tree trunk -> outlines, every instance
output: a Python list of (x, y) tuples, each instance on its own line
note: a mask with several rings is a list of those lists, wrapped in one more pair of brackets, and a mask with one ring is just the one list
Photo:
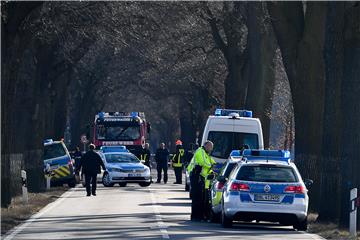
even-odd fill
[(336, 2), (329, 2), (327, 10), (326, 31), (324, 58), (326, 65), (326, 79), (325, 92), (324, 117), (322, 147), (321, 174), (321, 186), (319, 212), (318, 220), (323, 221), (333, 221), (339, 219), (339, 210), (341, 197), (339, 189), (340, 180), (339, 175), (340, 168), (339, 155), (341, 148), (340, 140), (341, 126), (341, 107), (340, 102), (341, 86), (341, 82), (343, 75), (343, 40), (344, 18), (344, 3)]
[(298, 166), (303, 178), (312, 178), (314, 181), (314, 185), (310, 194), (312, 201), (310, 201), (312, 209), (317, 207), (320, 189), (320, 180), (318, 172), (320, 167), (322, 132), (323, 116), (324, 82), (324, 70), (323, 55), (325, 30), (326, 7), (326, 3), (312, 2), (307, 3), (305, 18), (304, 16), (302, 3), (296, 2), (270, 2), (268, 6), (274, 28), (282, 54), (285, 68), (289, 80), (294, 108), (295, 128), (295, 161)]
[(248, 90), (246, 96), (246, 108), (253, 111), (255, 117), (259, 117), (261, 121), (263, 131), (264, 145), (265, 148), (269, 147), (270, 129), (270, 114), (272, 106), (272, 102), (275, 80), (275, 68), (274, 59), (277, 46), (271, 23), (266, 21), (269, 17), (266, 8), (264, 7), (264, 3), (258, 2), (248, 3), (248, 14), (247, 19), (248, 35), (247, 46), (249, 59), (247, 64), (249, 69), (247, 72), (248, 86)]
[(245, 105), (246, 94), (248, 85), (247, 81), (243, 77), (243, 72), (244, 62), (240, 56), (236, 53), (236, 49), (228, 49), (229, 54), (225, 54), (226, 58), (228, 67), (228, 74), (225, 80), (225, 107), (231, 109), (244, 109)]
[[(360, 163), (359, 159), (360, 153), (360, 84), (360, 27), (360, 7), (358, 3), (346, 3), (345, 7), (344, 40), (344, 68), (341, 92), (341, 107), (342, 127), (340, 164), (341, 170), (341, 199), (340, 224), (343, 226), (348, 226), (349, 218), (349, 190), (354, 187), (360, 188)], [(360, 215), (360, 211), (358, 211), (358, 218)]]

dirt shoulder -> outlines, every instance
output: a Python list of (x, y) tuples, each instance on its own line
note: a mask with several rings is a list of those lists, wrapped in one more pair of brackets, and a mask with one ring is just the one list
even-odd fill
[(351, 238), (349, 234), (348, 229), (340, 229), (337, 224), (333, 223), (325, 223), (316, 221), (317, 217), (317, 214), (313, 213), (309, 214), (309, 225), (308, 232), (317, 234), (326, 239), (347, 240), (360, 240), (360, 231), (358, 231), (358, 234), (357, 238)]
[(5, 234), (8, 231), (14, 227), (20, 224), (24, 221), (30, 218), (30, 217), (48, 204), (54, 201), (60, 197), (64, 192), (69, 189), (65, 187), (56, 187), (46, 192), (40, 193), (29, 193), (29, 204), (23, 204), (21, 196), (13, 198), (11, 205), (7, 208), (1, 208), (1, 235)]

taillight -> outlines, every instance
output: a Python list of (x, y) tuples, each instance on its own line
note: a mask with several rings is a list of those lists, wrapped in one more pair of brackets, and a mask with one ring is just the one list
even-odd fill
[(249, 185), (241, 183), (232, 183), (230, 186), (230, 191), (250, 191)]
[(287, 186), (284, 191), (286, 193), (301, 193), (301, 194), (305, 193), (305, 188), (301, 185), (293, 185), (291, 186)]
[(71, 166), (73, 165), (73, 160), (71, 159), (68, 161), (68, 165)]
[(217, 191), (218, 190), (220, 190), (224, 187), (224, 183), (220, 182), (218, 182), (216, 186)]

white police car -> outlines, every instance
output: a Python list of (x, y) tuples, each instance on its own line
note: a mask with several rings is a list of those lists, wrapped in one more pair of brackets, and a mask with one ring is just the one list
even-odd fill
[(103, 174), (102, 180), (104, 187), (110, 187), (117, 183), (122, 187), (125, 187), (129, 183), (137, 183), (143, 187), (149, 186), (151, 183), (150, 169), (146, 165), (142, 164), (140, 160), (133, 154), (129, 152), (124, 146), (102, 146), (99, 153), (103, 160), (105, 165), (106, 169)]
[(223, 188), (221, 220), (223, 227), (231, 227), (233, 220), (246, 221), (260, 221), (277, 222), (283, 225), (291, 225), (298, 230), (307, 230), (307, 225), (308, 203), (307, 187), (312, 184), (312, 180), (303, 181), (294, 163), (290, 162), (290, 155), (289, 151), (273, 150), (244, 150), (243, 155), (244, 161), (239, 162), (237, 166), (232, 172), (227, 183)]

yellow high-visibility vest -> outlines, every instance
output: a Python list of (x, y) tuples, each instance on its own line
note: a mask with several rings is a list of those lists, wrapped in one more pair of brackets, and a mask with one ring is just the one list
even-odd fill
[[(173, 167), (182, 167), (182, 164), (181, 159), (184, 155), (185, 154), (185, 150), (182, 148), (181, 147), (178, 151), (178, 153), (176, 153), (173, 157), (172, 161), (173, 163)], [(174, 160), (177, 158), (177, 161)]]

